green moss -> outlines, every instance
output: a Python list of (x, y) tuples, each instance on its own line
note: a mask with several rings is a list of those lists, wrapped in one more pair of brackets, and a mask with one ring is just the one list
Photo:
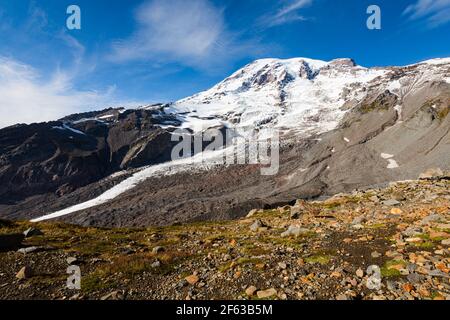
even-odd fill
[(390, 269), (383, 267), (381, 269), (381, 273), (382, 277), (390, 278), (391, 277), (397, 277), (401, 276), (401, 272), (395, 269)]
[(105, 281), (102, 277), (102, 275), (97, 273), (93, 273), (91, 274), (81, 278), (81, 291), (85, 294), (91, 294), (95, 292), (108, 289), (112, 287), (113, 287), (114, 283)]
[(241, 265), (256, 264), (262, 263), (262, 261), (260, 259), (254, 258), (243, 257), (238, 259), (237, 258), (236, 263), (237, 265)]
[(434, 248), (435, 244), (433, 242), (429, 241), (425, 241), (425, 242), (420, 243), (416, 243), (413, 245), (417, 248), (426, 249), (430, 249)]
[(218, 267), (218, 271), (222, 273), (223, 273), (231, 269), (232, 265), (232, 263), (230, 262), (225, 264), (224, 264)]
[(422, 239), (423, 240), (429, 240), (430, 238), (431, 237), (427, 234), (420, 234), (415, 237)]
[(401, 260), (390, 260), (392, 261), (387, 261), (384, 266), (381, 267), (381, 275), (388, 278), (391, 277), (397, 277), (401, 276), (401, 274), (399, 270), (392, 268), (394, 266), (401, 265), (404, 267), (406, 267), (407, 263), (405, 261)]
[(386, 224), (380, 223), (376, 223), (378, 224), (366, 225), (365, 228), (368, 229), (383, 229), (387, 227)]
[(241, 252), (247, 255), (254, 256), (258, 256), (267, 254), (271, 251), (267, 248), (265, 248), (261, 246), (257, 246), (253, 244), (247, 244), (242, 247)]
[(329, 263), (331, 259), (331, 256), (327, 255), (316, 255), (308, 257), (307, 257), (303, 260), (306, 260), (304, 261), (310, 264), (317, 264), (324, 265)]

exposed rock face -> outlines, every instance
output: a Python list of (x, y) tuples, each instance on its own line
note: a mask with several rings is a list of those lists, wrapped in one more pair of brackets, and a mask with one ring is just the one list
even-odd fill
[(116, 110), (106, 110), (102, 116), (94, 113), (75, 115), (59, 121), (28, 125), (17, 125), (0, 130), (0, 204), (13, 204), (28, 197), (53, 192), (61, 196), (103, 178), (108, 175), (120, 170), (148, 165), (169, 160), (172, 147), (169, 132), (154, 125), (176, 120), (169, 117), (161, 118), (159, 110), (133, 110), (120, 113)]

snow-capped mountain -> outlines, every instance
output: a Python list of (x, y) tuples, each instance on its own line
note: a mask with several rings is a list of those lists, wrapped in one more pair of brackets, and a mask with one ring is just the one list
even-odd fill
[(391, 82), (391, 77), (394, 71), (392, 68), (367, 68), (356, 65), (352, 59), (338, 59), (328, 62), (304, 58), (286, 59), (264, 59), (255, 61), (244, 67), (210, 89), (174, 103), (167, 111), (182, 115), (183, 126), (198, 130), (217, 125), (224, 125), (228, 127), (257, 128), (263, 126), (270, 126), (285, 132), (306, 135), (313, 133), (322, 133), (336, 128), (347, 110), (365, 100), (371, 88), (376, 86), (380, 92), (390, 90), (400, 95), (408, 89), (408, 85), (416, 85), (421, 81), (429, 81), (440, 78), (445, 78), (440, 72), (436, 72), (441, 64), (448, 62), (448, 59), (437, 59), (424, 62), (422, 67), (418, 68), (421, 73), (419, 79), (407, 75)]
[[(431, 167), (450, 168), (450, 59), (436, 59), (402, 67), (365, 68), (348, 59), (339, 59), (328, 62), (302, 58), (285, 60), (275, 59), (258, 60), (239, 70), (209, 90), (170, 104), (159, 104), (130, 110), (112, 109), (69, 116), (54, 122), (10, 127), (0, 130), (0, 217), (41, 219), (58, 218), (81, 224), (113, 226), (159, 224), (205, 219), (227, 219), (243, 215), (251, 208), (281, 205), (299, 198), (316, 197), (396, 180), (417, 178), (418, 174)], [(241, 133), (268, 127), (281, 131), (280, 170), (275, 177), (261, 177), (259, 169), (252, 166), (206, 166), (202, 158), (171, 162), (173, 130), (185, 127), (195, 134), (211, 127), (239, 128)]]

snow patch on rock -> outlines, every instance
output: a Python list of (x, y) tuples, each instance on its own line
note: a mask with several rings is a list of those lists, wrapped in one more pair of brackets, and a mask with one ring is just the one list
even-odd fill
[(389, 154), (385, 153), (381, 153), (381, 157), (384, 159), (390, 159), (394, 157), (394, 155)]
[(392, 159), (388, 159), (389, 163), (387, 167), (387, 169), (392, 169), (399, 168), (399, 166), (397, 162), (395, 161), (397, 160)]

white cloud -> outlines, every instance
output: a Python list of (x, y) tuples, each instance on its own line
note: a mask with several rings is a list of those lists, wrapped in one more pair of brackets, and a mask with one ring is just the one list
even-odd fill
[(405, 10), (403, 14), (408, 16), (412, 20), (417, 20), (422, 19), (426, 21), (430, 27), (436, 27), (443, 24), (450, 22), (450, 0), (418, 0), (415, 4), (409, 5)]
[(197, 60), (208, 56), (219, 46), (225, 31), (224, 20), (221, 11), (205, 0), (194, 0), (190, 1), (180, 0), (153, 0), (146, 3), (138, 8), (135, 18), (139, 28), (131, 38), (115, 43), (114, 59), (122, 60), (148, 59), (163, 54), (169, 59), (192, 59)]
[(256, 51), (258, 47), (253, 44), (240, 42), (234, 34), (227, 30), (223, 10), (215, 6), (208, 0), (152, 0), (146, 2), (137, 9), (135, 15), (137, 30), (127, 39), (114, 42), (111, 60), (117, 62), (123, 62), (135, 60), (150, 61), (157, 63), (177, 62), (192, 67), (205, 67), (216, 66), (237, 56), (251, 54), (251, 50)]
[(297, 21), (303, 21), (308, 19), (300, 14), (299, 10), (304, 8), (312, 4), (313, 0), (288, 0), (277, 10), (275, 14), (269, 14), (264, 16), (260, 19), (258, 24), (263, 27), (267, 28), (276, 26)]
[(18, 123), (29, 123), (55, 120), (68, 114), (112, 106), (124, 106), (133, 104), (117, 102), (114, 97), (114, 87), (109, 88), (103, 92), (75, 90), (71, 83), (72, 77), (67, 73), (60, 70), (56, 72), (47, 79), (43, 79), (37, 70), (28, 65), (16, 61), (12, 59), (0, 56), (0, 128)]

